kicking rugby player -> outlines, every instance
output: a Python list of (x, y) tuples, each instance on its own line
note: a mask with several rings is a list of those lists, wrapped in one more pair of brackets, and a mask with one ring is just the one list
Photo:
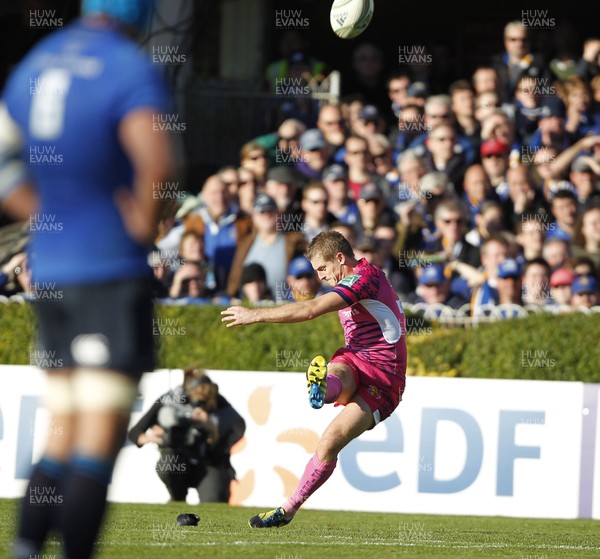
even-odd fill
[(404, 313), (400, 301), (383, 272), (363, 259), (357, 261), (347, 240), (339, 232), (330, 231), (318, 234), (309, 245), (306, 254), (321, 281), (326, 281), (333, 287), (333, 291), (311, 300), (266, 308), (252, 308), (234, 306), (222, 311), (222, 321), (229, 327), (257, 323), (286, 323), (307, 321), (337, 310), (344, 332), (346, 345), (336, 351), (328, 364), (322, 356), (315, 357), (310, 364), (307, 374), (309, 402), (312, 407), (319, 409), (326, 403), (336, 403), (346, 406), (325, 430), (292, 496), (278, 508), (252, 517), (248, 522), (251, 527), (259, 528), (282, 527), (292, 520), (300, 507), (333, 473), (339, 452), (350, 442), (388, 417), (399, 404), (404, 390), (407, 356)]

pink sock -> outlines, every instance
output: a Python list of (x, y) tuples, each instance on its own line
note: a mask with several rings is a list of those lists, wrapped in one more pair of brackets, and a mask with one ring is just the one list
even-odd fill
[(293, 517), (299, 508), (332, 474), (336, 466), (337, 460), (330, 462), (324, 462), (320, 460), (315, 452), (307, 464), (303, 475), (299, 482), (297, 487), (293, 494), (290, 498), (282, 507), (288, 519)]
[(342, 390), (342, 385), (341, 381), (338, 376), (337, 376), (328, 372), (326, 377), (327, 385), (327, 391), (325, 399), (325, 403), (331, 403), (336, 401), (340, 394)]

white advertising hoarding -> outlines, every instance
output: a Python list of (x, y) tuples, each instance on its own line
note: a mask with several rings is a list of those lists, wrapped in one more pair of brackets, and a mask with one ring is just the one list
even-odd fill
[[(305, 505), (312, 508), (372, 511), (558, 518), (600, 517), (600, 489), (593, 482), (598, 433), (596, 408), (584, 407), (584, 390), (588, 401), (595, 393), (597, 403), (598, 386), (579, 383), (409, 377), (403, 402), (391, 417), (343, 449), (333, 476)], [(304, 374), (227, 371), (208, 371), (222, 393), (246, 420), (247, 431), (231, 460), (238, 474), (231, 501), (237, 504), (272, 507), (280, 504), (292, 491), (323, 430), (340, 411), (332, 406), (312, 411), (307, 402)], [(0, 497), (14, 497), (23, 494), (30, 466), (39, 456), (47, 429), (52, 429), (40, 398), (44, 390), (44, 375), (33, 367), (1, 366), (0, 377)], [(119, 456), (109, 494), (111, 501), (165, 503), (169, 496), (154, 471), (159, 454), (152, 444), (140, 449), (129, 443)], [(181, 382), (182, 371), (159, 371), (144, 375), (131, 422), (135, 423), (156, 398)]]

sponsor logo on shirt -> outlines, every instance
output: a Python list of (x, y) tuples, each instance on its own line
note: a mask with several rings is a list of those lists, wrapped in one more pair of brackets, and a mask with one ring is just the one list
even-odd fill
[(343, 286), (350, 287), (361, 277), (359, 274), (353, 274), (355, 275), (350, 275), (345, 278), (341, 281), (340, 280), (339, 285)]

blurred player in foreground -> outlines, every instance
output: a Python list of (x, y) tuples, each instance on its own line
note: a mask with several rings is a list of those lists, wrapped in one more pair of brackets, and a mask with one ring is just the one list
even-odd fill
[(22, 505), (13, 555), (19, 559), (40, 556), (49, 531), (57, 530), (62, 538), (64, 558), (81, 559), (91, 557), (105, 510), (107, 490), (117, 455), (123, 443), (139, 376), (154, 367), (151, 284), (147, 256), (154, 239), (160, 207), (153, 195), (154, 186), (171, 178), (172, 158), (168, 135), (152, 130), (156, 116), (168, 110), (168, 93), (159, 74), (130, 36), (145, 27), (152, 9), (152, 0), (83, 0), (83, 18), (42, 40), (14, 71), (3, 94), (0, 129), (0, 202), (15, 218), (30, 220), (33, 232), (29, 254), (33, 277), (34, 305), (38, 320), (39, 354), (51, 356), (56, 368), (48, 369), (46, 406), (51, 415), (45, 451), (33, 471)]
[(262, 322), (279, 323), (303, 322), (337, 310), (344, 330), (346, 346), (336, 351), (328, 365), (321, 355), (313, 359), (307, 372), (309, 403), (314, 408), (321, 408), (324, 403), (337, 403), (346, 407), (327, 427), (292, 496), (281, 507), (255, 516), (249, 520), (250, 527), (261, 528), (280, 527), (289, 523), (300, 507), (331, 475), (336, 465), (338, 454), (347, 444), (388, 417), (400, 403), (404, 389), (407, 357), (404, 314), (400, 301), (383, 272), (363, 259), (357, 261), (347, 240), (338, 232), (330, 231), (318, 234), (309, 245), (306, 254), (321, 281), (326, 281), (333, 287), (333, 291), (311, 300), (266, 308), (250, 308), (235, 306), (222, 311), (222, 320), (228, 327)]

